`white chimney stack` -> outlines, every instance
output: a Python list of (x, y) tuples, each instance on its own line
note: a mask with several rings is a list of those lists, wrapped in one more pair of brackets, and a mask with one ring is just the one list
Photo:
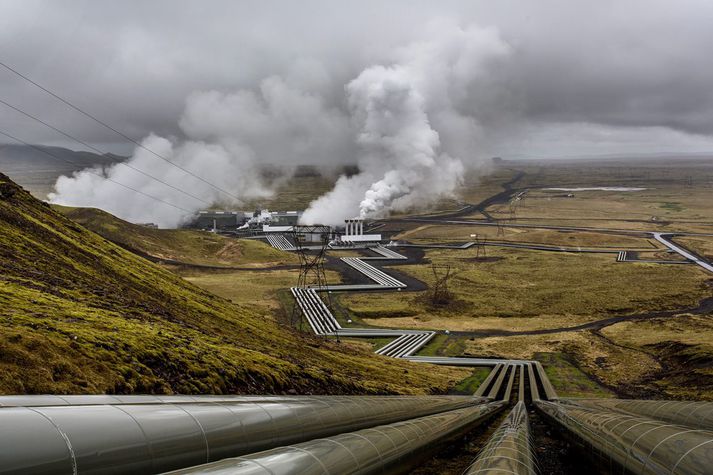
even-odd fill
[(359, 218), (354, 218), (350, 219), (345, 219), (345, 236), (352, 236), (363, 235), (364, 230), (363, 225), (363, 219)]

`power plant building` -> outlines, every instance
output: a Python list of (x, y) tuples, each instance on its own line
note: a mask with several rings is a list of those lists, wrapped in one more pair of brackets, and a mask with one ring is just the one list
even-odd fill
[(364, 220), (360, 218), (345, 219), (345, 231), (341, 238), (342, 241), (355, 243), (360, 242), (376, 242), (381, 241), (381, 234), (364, 234)]

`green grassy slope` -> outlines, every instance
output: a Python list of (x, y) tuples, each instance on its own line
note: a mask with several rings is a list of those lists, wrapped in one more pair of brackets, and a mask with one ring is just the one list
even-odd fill
[(305, 393), (395, 393), (443, 391), (462, 373), (455, 370), (428, 367), (377, 357), (361, 349), (305, 337), (277, 325), (271, 316), (257, 314), (199, 289), (170, 272), (117, 246), (52, 210), (0, 174), (0, 385), (0, 393), (235, 393), (283, 392), (291, 389)]
[(77, 208), (54, 205), (52, 207), (72, 220), (129, 250), (135, 250), (157, 258), (174, 260), (192, 264), (216, 266), (267, 266), (297, 263), (296, 257), (289, 253), (275, 249), (263, 242), (247, 240), (237, 240), (201, 231), (189, 230), (156, 229), (130, 223), (102, 210), (94, 208)]

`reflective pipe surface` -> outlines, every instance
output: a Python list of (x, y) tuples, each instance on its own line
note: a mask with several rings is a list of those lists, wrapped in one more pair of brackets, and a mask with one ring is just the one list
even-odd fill
[(488, 375), (482, 382), (474, 394), (474, 396), (480, 397), (484, 396), (487, 389), (491, 381), (496, 377), (503, 366), (504, 365), (498, 362)]
[(519, 380), (518, 397), (518, 401), (525, 402), (525, 368), (523, 364), (519, 364)]
[(633, 415), (638, 415), (685, 426), (713, 431), (713, 402), (687, 401), (643, 400), (599, 399), (567, 399), (562, 402), (591, 408), (615, 411)]
[(557, 394), (555, 390), (545, 372), (543, 367), (539, 361), (535, 361), (534, 365), (539, 377), (543, 387), (547, 400), (553, 400), (555, 401), (559, 399)]
[(495, 399), (497, 396), (502, 386), (505, 377), (509, 367), (509, 365), (503, 365), (500, 370), (499, 374), (487, 396), (488, 399)]
[(645, 417), (632, 416), (616, 412), (598, 410), (566, 404), (538, 401), (535, 406), (547, 416), (560, 424), (587, 446), (605, 470), (638, 474), (710, 474), (713, 466), (713, 432), (694, 429)]
[(534, 458), (531, 446), (528, 416), (524, 402), (518, 402), (495, 432), (481, 451), (475, 461), (466, 471), (466, 475), (481, 474), (497, 474), (536, 475)]
[[(15, 407), (19, 406), (28, 407), (54, 406), (91, 405), (124, 404), (154, 404), (177, 403), (199, 403), (281, 401), (305, 400), (305, 396), (273, 395), (264, 396), (248, 395), (0, 395), (0, 407)], [(309, 396), (309, 399), (328, 399), (336, 396)]]
[(424, 457), (430, 454), (439, 443), (464, 434), (506, 406), (503, 401), (485, 404), (358, 431), (315, 440), (287, 447), (282, 447), (242, 457), (227, 459), (201, 466), (170, 472), (174, 474), (287, 475), (333, 474), (337, 475), (384, 473), (400, 473), (408, 471)]
[[(261, 397), (248, 396), (235, 401), (74, 405), (16, 406), (0, 407), (0, 473), (72, 474), (77, 473), (154, 473), (196, 465), (289, 444), (475, 405), (482, 401), (474, 397), (442, 396), (383, 396)], [(97, 403), (102, 397), (89, 399)], [(79, 403), (83, 396), (73, 400)]]
[(518, 367), (517, 365), (511, 365), (510, 367), (511, 369), (508, 382), (502, 399), (507, 402), (510, 401), (516, 372)]
[(531, 395), (532, 402), (539, 401), (540, 399), (539, 391), (538, 389), (532, 364), (528, 362), (526, 365), (527, 367), (528, 377)]

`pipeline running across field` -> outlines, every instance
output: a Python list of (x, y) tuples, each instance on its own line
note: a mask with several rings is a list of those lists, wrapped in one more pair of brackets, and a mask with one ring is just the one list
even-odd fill
[[(293, 294), (317, 335), (335, 334), (358, 337), (395, 336), (395, 340), (378, 350), (379, 354), (425, 363), (459, 366), (493, 366), (492, 370), (476, 391), (475, 396), (496, 400), (500, 394), (503, 401), (509, 401), (515, 375), (519, 371), (518, 402), (466, 472), (470, 474), (509, 473), (531, 475), (536, 473), (536, 464), (530, 442), (529, 424), (525, 404), (525, 381), (530, 387), (528, 399), (543, 416), (562, 430), (564, 436), (583, 446), (603, 469), (620, 469), (624, 472), (639, 474), (652, 473), (706, 473), (713, 464), (713, 432), (708, 431), (713, 410), (713, 402), (641, 401), (635, 402), (598, 400), (566, 401), (561, 402), (541, 364), (535, 361), (457, 357), (420, 357), (414, 354), (425, 344), (418, 338), (433, 338), (417, 331), (343, 328), (319, 298), (316, 289), (309, 289), (311, 302), (309, 307), (300, 292), (305, 290), (292, 288)], [(369, 259), (407, 259), (393, 251), (388, 254), (378, 251), (384, 246), (378, 245), (373, 249), (382, 257), (341, 258), (359, 261), (364, 265), (351, 265), (386, 290), (399, 290), (405, 287), (383, 279), (375, 271), (386, 274), (363, 261)], [(658, 240), (691, 261), (707, 269), (704, 261), (696, 261), (661, 235), (656, 235)], [(329, 286), (329, 290), (366, 290), (353, 285), (347, 286)], [(626, 256), (617, 253), (618, 262), (627, 262)], [(453, 249), (468, 249), (469, 245), (460, 245)], [(509, 372), (508, 384), (503, 386)]]

